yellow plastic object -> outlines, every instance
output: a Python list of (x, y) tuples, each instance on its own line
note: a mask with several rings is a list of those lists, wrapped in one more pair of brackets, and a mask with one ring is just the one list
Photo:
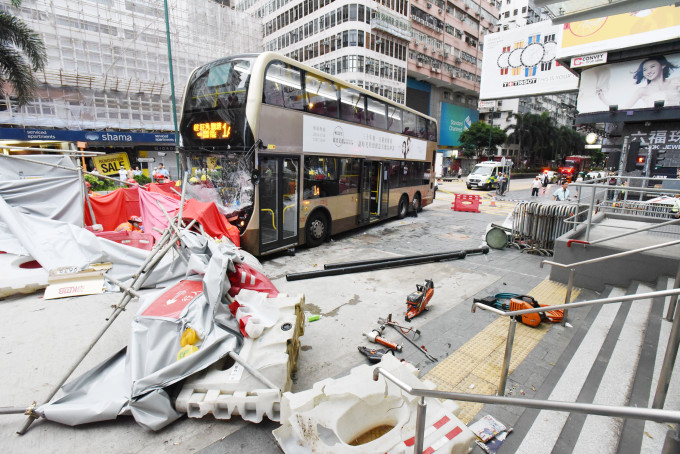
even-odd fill
[(196, 332), (193, 328), (187, 328), (182, 334), (180, 341), (181, 346), (184, 347), (188, 345), (194, 345), (202, 341)]
[(201, 175), (201, 181), (206, 181), (206, 175)]
[(179, 351), (177, 355), (177, 359), (178, 361), (194, 353), (199, 350), (199, 348), (193, 345), (186, 345)]
[(181, 180), (177, 180), (175, 184), (178, 187), (180, 187), (182, 183), (182, 181)]

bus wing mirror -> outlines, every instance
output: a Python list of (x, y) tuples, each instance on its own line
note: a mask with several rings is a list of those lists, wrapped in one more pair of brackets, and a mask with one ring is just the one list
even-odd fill
[(259, 183), (260, 179), (260, 173), (259, 169), (253, 169), (251, 172), (251, 182), (256, 185), (257, 184)]

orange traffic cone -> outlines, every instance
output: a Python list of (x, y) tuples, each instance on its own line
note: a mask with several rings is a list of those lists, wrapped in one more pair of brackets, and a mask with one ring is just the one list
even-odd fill
[(495, 207), (496, 206), (495, 203), (495, 195), (493, 195), (490, 204), (491, 207)]

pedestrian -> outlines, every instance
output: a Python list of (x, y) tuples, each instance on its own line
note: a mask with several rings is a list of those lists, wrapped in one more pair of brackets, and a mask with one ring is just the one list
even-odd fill
[(121, 182), (121, 186), (123, 186), (123, 184), (127, 179), (127, 170), (126, 170), (124, 165), (121, 165), (119, 171), (119, 178)]
[(567, 201), (569, 196), (568, 184), (569, 184), (567, 181), (563, 181), (560, 188), (558, 188), (556, 192), (553, 195), (553, 200), (562, 201)]
[(162, 175), (164, 179), (169, 179), (169, 173), (167, 169), (165, 168), (163, 163), (160, 163), (158, 167), (158, 173)]
[(94, 167), (91, 172), (91, 173), (96, 175), (100, 175), (100, 173), (96, 167)]
[(116, 227), (115, 231), (118, 232), (128, 231), (139, 232), (143, 232), (142, 219), (138, 216), (130, 216), (128, 221), (122, 223)]
[(545, 195), (547, 191), (547, 189), (549, 182), (549, 177), (547, 172), (543, 174), (542, 181), (542, 195)]
[(680, 219), (680, 194), (675, 194), (674, 202), (671, 211), (672, 214), (675, 219)]
[(536, 176), (535, 179), (532, 184), (532, 189), (531, 196), (538, 196), (539, 194), (539, 190), (542, 185), (542, 183), (539, 176)]
[(127, 170), (127, 177), (126, 179), (127, 181), (132, 180), (134, 181), (134, 172), (132, 168), (131, 168)]
[(509, 178), (508, 174), (504, 172), (502, 175), (502, 191), (501, 195), (503, 195), (507, 192), (509, 185)]
[(151, 174), (152, 179), (155, 183), (158, 173), (158, 168), (156, 167), (154, 167), (153, 172)]
[(142, 175), (142, 170), (140, 170), (139, 166), (136, 166), (134, 172), (134, 176), (138, 176)]

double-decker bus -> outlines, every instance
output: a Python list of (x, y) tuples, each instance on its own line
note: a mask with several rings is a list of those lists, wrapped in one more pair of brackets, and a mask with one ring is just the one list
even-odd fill
[(263, 255), (305, 244), (317, 246), (332, 235), (392, 217), (403, 218), (410, 209), (420, 209), (432, 202), (434, 193), (434, 161), (437, 132), (436, 120), (381, 96), (276, 53), (268, 53), (244, 54), (221, 59), (197, 68), (189, 78), (185, 91), (180, 127), (182, 166), (190, 175), (189, 193), (212, 194), (231, 223), (239, 228), (242, 248), (256, 255)]

